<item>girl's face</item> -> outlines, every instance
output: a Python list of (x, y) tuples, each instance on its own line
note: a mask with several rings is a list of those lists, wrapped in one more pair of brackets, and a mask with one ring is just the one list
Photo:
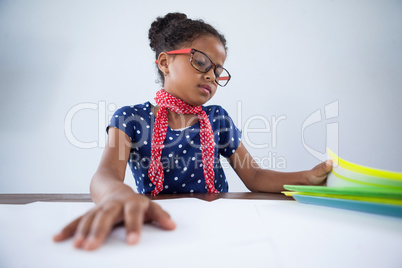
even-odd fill
[[(190, 61), (190, 54), (181, 54), (179, 55), (167, 55), (168, 59), (167, 76), (165, 76), (165, 82), (164, 86), (165, 90), (175, 97), (180, 99), (191, 105), (196, 106), (202, 105), (204, 104), (213, 97), (217, 89), (216, 78), (212, 67), (207, 73), (201, 73), (192, 67)], [(204, 35), (195, 40), (190, 46), (183, 47), (177, 49), (192, 48), (201, 51), (208, 55), (215, 64), (223, 66), (226, 58), (226, 51), (223, 45), (219, 39), (211, 35)]]

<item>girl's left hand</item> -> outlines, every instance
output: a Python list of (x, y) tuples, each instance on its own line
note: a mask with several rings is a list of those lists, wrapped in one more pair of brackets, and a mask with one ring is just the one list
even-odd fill
[(309, 171), (307, 173), (307, 178), (308, 184), (313, 185), (324, 185), (326, 181), (326, 179), (329, 173), (332, 169), (333, 164), (332, 160), (328, 160), (316, 166)]

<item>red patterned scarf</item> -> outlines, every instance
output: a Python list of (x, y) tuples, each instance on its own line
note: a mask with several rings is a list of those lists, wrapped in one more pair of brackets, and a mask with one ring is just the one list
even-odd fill
[(155, 196), (163, 190), (164, 173), (161, 161), (160, 162), (163, 147), (163, 143), (165, 139), (168, 125), (168, 117), (167, 119), (168, 110), (181, 114), (197, 114), (200, 124), (200, 135), (202, 158), (203, 170), (208, 193), (219, 193), (219, 191), (214, 188), (214, 145), (215, 147), (213, 132), (207, 114), (203, 111), (201, 106), (192, 106), (179, 99), (172, 96), (163, 89), (162, 89), (157, 92), (155, 99), (156, 103), (161, 107), (158, 111), (152, 136), (151, 151), (151, 162), (148, 173), (149, 178), (155, 186), (155, 189), (150, 193)]

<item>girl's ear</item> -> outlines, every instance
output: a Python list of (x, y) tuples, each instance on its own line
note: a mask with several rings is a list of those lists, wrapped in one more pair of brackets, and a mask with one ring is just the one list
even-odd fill
[(169, 64), (168, 60), (169, 56), (166, 52), (161, 52), (158, 57), (158, 66), (159, 70), (161, 70), (165, 75), (166, 76), (169, 72)]

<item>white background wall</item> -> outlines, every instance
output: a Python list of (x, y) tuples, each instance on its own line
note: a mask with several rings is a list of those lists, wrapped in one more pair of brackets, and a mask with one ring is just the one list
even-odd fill
[[(276, 131), (249, 134), (246, 146), (255, 158), (264, 160), (263, 165), (277, 170), (290, 171), (308, 169), (321, 162), (302, 145), (302, 124), (315, 112), (334, 102), (338, 105), (339, 116), (331, 119), (318, 122), (305, 128), (305, 144), (323, 154), (328, 143), (327, 134), (338, 139), (340, 156), (353, 162), (378, 168), (402, 171), (402, 1), (346, 0), (325, 0), (215, 1), (207, 0), (191, 3), (186, 0), (156, 1), (46, 0), (1, 0), (0, 5), (0, 171), (0, 193), (88, 193), (90, 179), (98, 164), (105, 140), (104, 119), (113, 114), (115, 108), (151, 100), (159, 88), (154, 63), (154, 56), (148, 44), (147, 33), (151, 23), (156, 17), (172, 11), (182, 11), (192, 18), (202, 18), (220, 30), (228, 39), (229, 55), (225, 65), (234, 77), (227, 88), (220, 88), (210, 104), (219, 104), (226, 108), (240, 128), (244, 129), (248, 120), (252, 120), (249, 127), (266, 129), (267, 123), (273, 124), (272, 116), (286, 118), (278, 123)], [(95, 148), (85, 149), (73, 145), (65, 135), (65, 120), (70, 110), (84, 103), (94, 108), (78, 111), (68, 125), (77, 140), (88, 143), (97, 142)], [(244, 191), (245, 187), (229, 167), (227, 171), (231, 191)], [(326, 127), (328, 123), (339, 127), (339, 132), (327, 133)], [(132, 185), (132, 176), (128, 171), (126, 181)], [(270, 144), (264, 148), (257, 148), (252, 144)], [(255, 118), (266, 118), (266, 122)]]

